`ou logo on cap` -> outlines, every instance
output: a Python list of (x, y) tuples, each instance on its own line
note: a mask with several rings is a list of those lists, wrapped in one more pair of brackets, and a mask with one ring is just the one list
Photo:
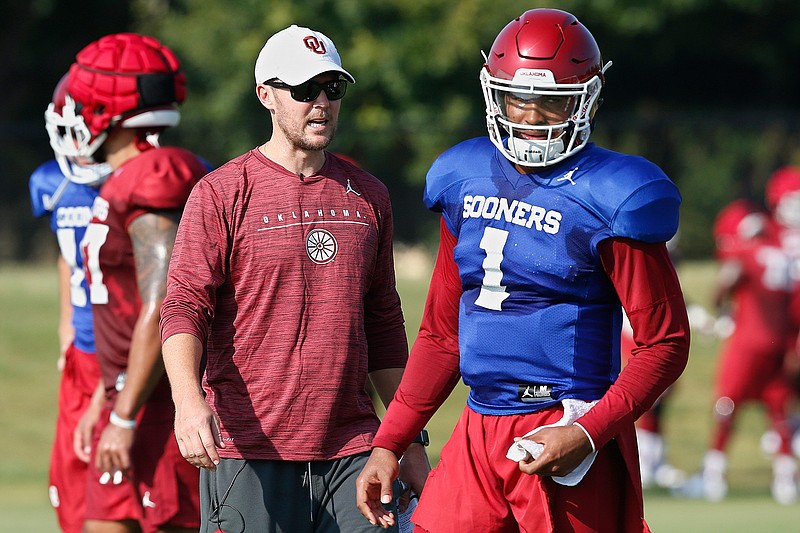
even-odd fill
[(336, 256), (338, 249), (338, 244), (334, 236), (329, 232), (323, 229), (315, 229), (308, 233), (306, 240), (306, 250), (309, 257), (315, 264), (325, 264), (331, 262)]
[(308, 36), (304, 38), (304, 43), (307, 48), (311, 51), (317, 54), (322, 55), (326, 54), (326, 49), (324, 43), (313, 36)]

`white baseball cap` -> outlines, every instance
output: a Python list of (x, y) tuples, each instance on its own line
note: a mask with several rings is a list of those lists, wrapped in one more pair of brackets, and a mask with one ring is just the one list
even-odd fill
[(342, 68), (340, 57), (333, 42), (322, 33), (303, 27), (292, 25), (269, 38), (260, 52), (255, 65), (255, 80), (257, 84), (276, 78), (291, 86), (299, 85), (322, 73), (332, 71), (340, 72), (348, 81), (355, 83), (354, 77)]

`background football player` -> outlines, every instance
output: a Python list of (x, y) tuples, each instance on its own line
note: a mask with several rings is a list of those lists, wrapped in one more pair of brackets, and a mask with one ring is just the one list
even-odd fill
[(130, 33), (107, 35), (82, 49), (70, 69), (66, 85), (68, 99), (59, 114), (61, 134), (55, 143), (57, 151), (67, 156), (106, 163), (114, 170), (100, 190), (82, 248), (94, 317), (96, 344), (106, 402), (94, 435), (84, 531), (196, 531), (199, 526), (198, 472), (180, 456), (173, 432), (174, 410), (161, 358), (158, 325), (160, 305), (164, 295), (168, 263), (181, 210), (194, 184), (208, 171), (199, 157), (181, 148), (158, 146), (158, 135), (165, 128), (179, 124), (177, 105), (185, 99), (186, 78), (174, 53), (154, 38)]
[[(79, 247), (91, 218), (91, 207), (100, 186), (112, 169), (104, 164), (81, 165), (56, 151), (55, 158), (40, 165), (30, 176), (29, 187), (34, 216), (49, 216), (51, 228), (56, 235), (60, 253), (58, 261), (60, 313), (58, 330), (59, 344), (58, 368), (62, 373), (59, 387), (56, 426), (49, 470), (49, 497), (57, 515), (60, 528), (67, 533), (78, 533), (82, 530), (89, 456), (83, 446), (74, 446), (73, 435), (83, 417), (91, 427), (100, 414), (96, 408), (89, 411), (100, 374), (95, 352), (94, 330), (87, 283)], [(60, 136), (60, 113), (66, 101), (66, 75), (57, 84), (52, 100), (45, 113), (46, 130), (57, 146)]]
[[(790, 292), (789, 259), (769, 229), (767, 212), (749, 200), (735, 200), (718, 213), (713, 230), (720, 267), (712, 302), (720, 314), (730, 314), (733, 325), (732, 334), (724, 342), (717, 365), (714, 410), (714, 424), (710, 446), (704, 457), (700, 478), (703, 496), (712, 501), (719, 501), (727, 495), (727, 449), (737, 415), (746, 402), (757, 401), (763, 405), (772, 428), (779, 438), (779, 445), (773, 460), (772, 496), (781, 504), (792, 504), (797, 498), (796, 474), (797, 468), (791, 452), (791, 433), (788, 422), (788, 410), (793, 394), (784, 366), (786, 351), (785, 341), (793, 329), (789, 312)], [(696, 483), (691, 480), (683, 492), (697, 492)]]

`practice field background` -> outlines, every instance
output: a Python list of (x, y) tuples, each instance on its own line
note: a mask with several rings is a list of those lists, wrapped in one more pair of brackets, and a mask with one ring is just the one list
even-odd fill
[[(56, 330), (57, 306), (55, 266), (0, 266), (0, 427), (3, 433), (0, 461), (0, 530), (18, 533), (42, 533), (57, 531), (55, 519), (47, 498), (47, 471), (56, 407), (57, 388), (59, 376), (55, 366), (57, 349)], [(730, 446), (729, 497), (721, 503), (675, 499), (667, 491), (655, 490), (646, 492), (646, 516), (654, 532), (783, 532), (800, 531), (800, 505), (785, 507), (774, 504), (769, 493), (771, 463), (759, 450), (758, 441), (766, 426), (762, 412), (757, 406), (747, 406)], [(718, 345), (715, 339), (694, 334), (689, 367), (678, 383), (667, 405), (665, 426), (669, 460), (674, 465), (691, 473), (697, 470), (707, 443), (711, 419), (710, 410), (714, 367)], [(431, 264), (421, 251), (400, 249), (398, 253), (398, 278), (410, 339), (414, 338), (420, 320)], [(428, 425), (432, 442), (429, 452), (434, 463), (464, 404), (466, 389), (461, 385)], [(686, 263), (679, 270), (687, 300), (703, 305), (707, 303), (715, 270), (713, 263)]]

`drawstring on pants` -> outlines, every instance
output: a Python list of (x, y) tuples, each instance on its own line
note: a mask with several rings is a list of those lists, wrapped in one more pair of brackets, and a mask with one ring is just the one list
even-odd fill
[(304, 476), (304, 482), (307, 481), (309, 490), (309, 500), (310, 520), (313, 525), (314, 521), (314, 515), (313, 511), (314, 503), (314, 499), (311, 468), (311, 464), (310, 460), (307, 464), (307, 468), (306, 472)]

